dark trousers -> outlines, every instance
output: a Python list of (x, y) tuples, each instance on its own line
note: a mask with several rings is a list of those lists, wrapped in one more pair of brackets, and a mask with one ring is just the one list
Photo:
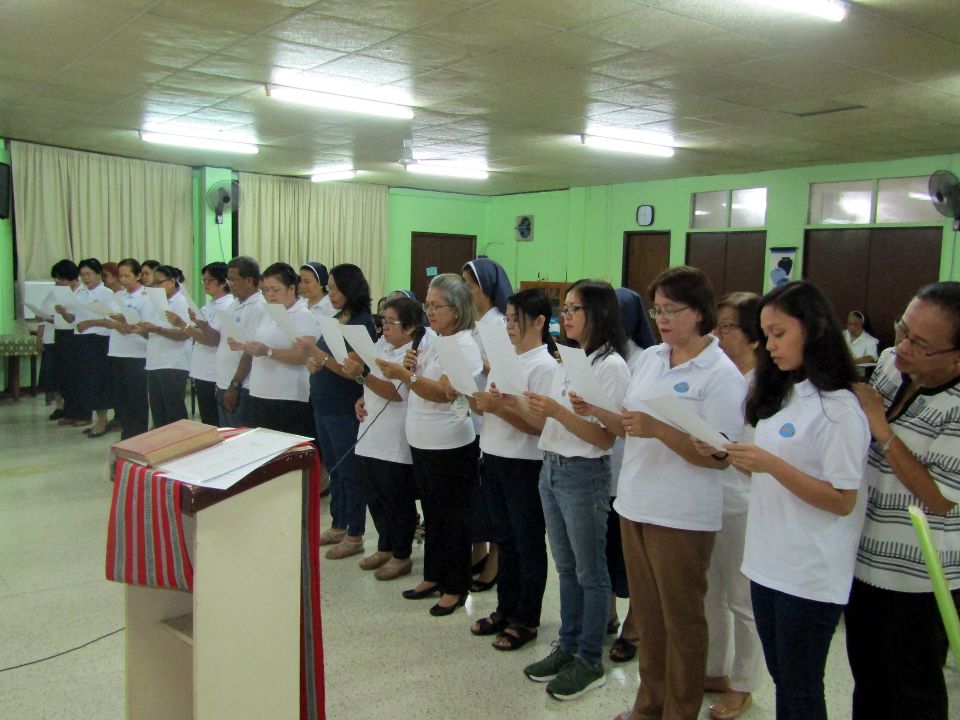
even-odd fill
[(153, 427), (157, 428), (188, 417), (185, 401), (185, 391), (188, 374), (188, 370), (159, 369), (157, 370), (147, 370), (149, 405), (153, 420)]
[[(914, 720), (948, 720), (948, 699), (944, 677), (944, 668), (948, 647), (948, 641), (933, 593), (906, 593), (877, 588), (855, 579), (845, 615), (847, 652), (855, 684), (853, 696), (853, 720), (889, 720), (907, 718)], [(955, 604), (960, 605), (960, 590), (953, 592)]]
[(358, 473), (356, 456), (353, 447), (356, 441), (359, 423), (353, 415), (324, 415), (314, 412), (316, 436), (323, 465), (331, 476), (330, 509), (333, 529), (346, 529), (349, 536), (361, 536), (365, 533), (366, 505), (361, 480)]
[(208, 381), (193, 379), (194, 395), (196, 399), (200, 415), (201, 422), (215, 427), (219, 427), (219, 415), (216, 394), (216, 383), (213, 381)]
[(493, 541), (494, 530), (493, 521), (490, 515), (489, 506), (488, 489), (485, 478), (484, 459), (485, 455), (481, 454), (477, 470), (477, 479), (473, 489), (471, 527), (472, 540), (476, 543), (488, 542)]
[(467, 592), (472, 581), (471, 566), (471, 537), (472, 502), (477, 476), (479, 445), (476, 437), (472, 442), (459, 448), (440, 450), (427, 450), (412, 448), (414, 475), (420, 492), (425, 524), (427, 528), (424, 555), (424, 581), (436, 583), (449, 594), (463, 594)]
[(42, 350), (40, 358), (40, 368), (37, 383), (37, 389), (41, 391), (48, 392), (58, 391), (55, 372), (55, 356), (54, 345), (47, 343), (42, 346)]
[(87, 334), (76, 336), (74, 342), (75, 360), (78, 364), (78, 392), (81, 417), (89, 418), (94, 410), (106, 410), (113, 406), (112, 387), (108, 354), (109, 336)]
[(249, 401), (249, 415), (251, 427), (259, 427), (313, 438), (313, 432), (312, 413), (309, 402), (305, 401), (267, 399), (250, 396)]
[(545, 535), (545, 524), (538, 484), (542, 463), (538, 460), (511, 459), (485, 454), (483, 481), (485, 485), (484, 493), (493, 527), (493, 539), (500, 547), (497, 591), (498, 595), (498, 611), (509, 623), (538, 628), (548, 571)]
[(112, 357), (111, 361), (116, 411), (115, 419), (121, 423), (121, 439), (126, 439), (148, 431), (148, 401), (147, 378), (145, 367), (145, 358)]
[(249, 420), (249, 390), (241, 388), (238, 391), (238, 396), (236, 408), (233, 412), (229, 412), (224, 405), (223, 399), (226, 391), (217, 387), (215, 392), (218, 414), (218, 423), (220, 427), (249, 427), (253, 425)]
[(824, 692), (824, 670), (831, 641), (843, 610), (841, 605), (804, 599), (751, 582), (751, 593), (757, 630), (762, 644), (766, 665), (776, 687), (776, 720), (827, 720)]
[(410, 558), (417, 521), (416, 494), (412, 465), (359, 456), (357, 460), (364, 494), (371, 516), (378, 533), (378, 551), (391, 553), (397, 559)]
[(54, 362), (55, 384), (64, 401), (63, 411), (66, 419), (79, 420), (90, 420), (90, 414), (84, 416), (80, 402), (79, 371), (79, 365), (75, 350), (75, 334), (72, 330), (55, 330)]

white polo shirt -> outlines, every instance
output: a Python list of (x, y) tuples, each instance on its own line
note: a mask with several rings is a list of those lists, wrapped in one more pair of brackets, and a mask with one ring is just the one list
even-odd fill
[[(394, 386), (398, 386), (399, 400), (388, 401), (365, 386), (363, 394), (367, 415), (358, 428), (358, 441), (355, 448), (355, 455), (402, 464), (412, 464), (410, 447), (406, 439), (405, 423), (408, 405), (409, 390), (404, 382), (391, 381)], [(388, 362), (402, 363), (406, 351), (412, 347), (411, 342), (395, 348), (382, 337), (376, 343), (378, 357)]]
[(849, 515), (841, 516), (816, 508), (797, 497), (768, 473), (753, 474), (742, 572), (750, 579), (765, 587), (810, 600), (838, 604), (847, 604), (852, 581), (858, 543), (863, 525), (867, 492), (861, 490), (870, 436), (867, 421), (855, 396), (849, 391), (820, 392), (808, 379), (794, 386), (782, 410), (771, 417), (760, 421), (756, 426), (755, 444), (781, 458), (801, 471), (838, 489), (859, 491), (855, 508)]
[[(257, 398), (277, 400), (309, 401), (309, 372), (305, 364), (294, 365), (265, 356), (253, 357), (250, 375), (250, 395)], [(274, 349), (287, 349), (292, 347), (294, 343), (283, 331), (275, 321), (264, 312), (257, 328), (251, 339)], [(318, 330), (314, 316), (307, 308), (304, 300), (297, 300), (287, 311), (299, 337), (308, 336), (316, 340)]]
[[(136, 358), (145, 358), (147, 350), (147, 339), (134, 332), (124, 334), (115, 330), (111, 330), (108, 355), (113, 357)], [(143, 287), (141, 286), (132, 293), (122, 290), (115, 295), (125, 307), (136, 312), (139, 317), (143, 318), (145, 312), (144, 308), (150, 304)]]
[[(480, 350), (482, 360), (487, 362), (487, 355), (477, 326), (481, 324), (496, 325), (504, 325), (504, 314), (495, 306), (489, 309), (481, 318), (477, 319), (475, 326), (472, 332), (473, 338)], [(479, 414), (472, 414), (472, 418), (477, 436), (481, 434), (484, 421), (484, 416)], [(489, 380), (487, 375), (482, 374), (477, 381), (478, 386), (481, 391), (485, 390)]]
[(862, 331), (858, 337), (854, 339), (850, 336), (849, 331), (845, 329), (843, 335), (851, 354), (852, 358), (857, 358), (867, 356), (872, 357), (876, 362), (878, 355), (878, 339), (874, 337), (865, 331)]
[[(54, 318), (54, 330), (71, 330), (75, 329), (76, 319), (73, 323), (69, 322), (54, 310), (53, 312)], [(82, 286), (78, 284), (78, 286), (72, 289), (75, 301), (77, 299), (79, 291)], [(75, 308), (69, 307), (63, 308), (70, 314), (75, 314)], [(54, 307), (58, 304), (54, 297)]]
[(326, 294), (320, 301), (311, 306), (308, 305), (308, 309), (314, 314), (318, 321), (322, 317), (335, 317), (338, 312), (332, 305), (329, 294)]
[[(76, 293), (76, 302), (87, 304), (95, 302), (99, 302), (111, 308), (113, 292), (102, 283), (91, 290), (81, 284)], [(76, 323), (91, 320), (99, 320), (104, 319), (102, 315), (78, 307), (74, 314)], [(111, 331), (105, 327), (94, 326), (81, 331), (75, 327), (74, 332), (79, 335), (98, 335), (108, 337)]]
[[(543, 451), (538, 448), (539, 436), (526, 433), (519, 430), (502, 418), (492, 414), (484, 415), (484, 420), (480, 440), (480, 448), (486, 453), (504, 458), (531, 460), (543, 460)], [(550, 393), (553, 382), (553, 377), (558, 368), (558, 363), (551, 355), (546, 345), (540, 346), (519, 355), (523, 375), (522, 382), (527, 390), (546, 395)], [(496, 370), (491, 370), (489, 381), (494, 384), (498, 381)]]
[[(476, 434), (465, 399), (460, 398), (453, 402), (435, 403), (422, 398), (413, 390), (409, 396), (406, 420), (407, 440), (411, 446), (420, 449), (453, 449), (470, 444), (475, 438)], [(452, 336), (457, 339), (470, 372), (478, 382), (482, 374), (482, 359), (480, 350), (472, 336), (472, 330), (463, 330)], [(416, 373), (420, 377), (436, 381), (445, 374), (437, 354), (435, 344), (431, 343), (424, 349), (421, 343)]]
[[(611, 454), (611, 450), (604, 450), (592, 444), (585, 442), (569, 431), (558, 421), (552, 418), (547, 418), (537, 446), (543, 451), (555, 453), (567, 457), (599, 458)], [(601, 359), (597, 359), (604, 347), (596, 350), (587, 357), (602, 386), (612, 398), (623, 398), (630, 378), (626, 362), (617, 352), (611, 352)], [(554, 373), (549, 395), (567, 409), (573, 411), (568, 392), (570, 382), (561, 362)], [(588, 421), (600, 424), (596, 418), (589, 416)]]
[[(231, 316), (235, 323), (242, 326), (245, 334), (248, 339), (252, 338), (259, 324), (263, 311), (260, 306), (264, 301), (262, 294), (259, 290), (241, 302), (234, 298), (234, 302), (225, 309), (226, 313)], [(217, 387), (222, 390), (228, 389), (239, 364), (243, 351), (234, 351), (229, 348), (226, 334), (221, 332), (220, 342), (216, 351)], [(250, 385), (250, 373), (242, 380), (242, 387), (248, 389)]]
[[(190, 367), (191, 340), (174, 340), (164, 337), (157, 333), (150, 333), (147, 339), (146, 370), (174, 369), (188, 371)], [(162, 328), (173, 328), (164, 314), (161, 318), (152, 304), (148, 302), (143, 307), (145, 315), (140, 316), (146, 321), (151, 322)], [(169, 310), (183, 318), (188, 318), (188, 306), (182, 292), (178, 291), (174, 296), (168, 299)]]
[[(719, 470), (692, 465), (658, 439), (627, 437), (615, 509), (622, 516), (630, 520), (683, 530), (716, 531), (722, 527), (723, 493), (723, 473)], [(662, 419), (643, 405), (644, 401), (667, 395), (680, 399), (695, 413), (733, 441), (739, 440), (743, 425), (742, 409), (746, 391), (746, 381), (733, 363), (720, 348), (717, 339), (709, 335), (710, 343), (695, 357), (674, 367), (670, 366), (671, 345), (665, 343), (645, 349), (629, 384), (624, 403), (628, 409), (645, 411), (658, 419)]]
[[(748, 508), (751, 482), (751, 477), (731, 465), (722, 471), (723, 479), (723, 516), (747, 513)], [(740, 437), (740, 442), (746, 444), (754, 443), (755, 429), (745, 422)], [(756, 370), (751, 370), (743, 376), (748, 388), (748, 394)]]
[[(190, 377), (198, 380), (212, 382), (217, 380), (217, 354), (218, 346), (210, 346), (194, 341), (191, 360)], [(219, 332), (221, 325), (215, 310), (227, 311), (235, 300), (229, 292), (219, 298), (210, 300), (201, 309), (201, 314), (212, 329)]]
[[(611, 497), (615, 497), (618, 492), (619, 473), (622, 467), (625, 445), (625, 438), (621, 437), (617, 437), (611, 450), (611, 482), (610, 493)], [(631, 376), (638, 366), (643, 350), (633, 340), (628, 338), (627, 343), (627, 355), (626, 359), (628, 370)]]

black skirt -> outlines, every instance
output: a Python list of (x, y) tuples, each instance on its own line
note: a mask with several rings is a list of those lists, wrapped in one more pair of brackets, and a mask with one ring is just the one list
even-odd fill
[(74, 361), (77, 365), (78, 373), (77, 379), (80, 405), (85, 415), (94, 410), (105, 410), (113, 407), (112, 386), (108, 356), (109, 336), (91, 334), (75, 335), (75, 348)]

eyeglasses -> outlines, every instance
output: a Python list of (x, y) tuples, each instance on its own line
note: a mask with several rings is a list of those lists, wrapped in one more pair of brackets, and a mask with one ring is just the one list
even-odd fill
[(396, 326), (401, 326), (403, 322), (396, 320), (388, 319), (381, 317), (379, 322), (383, 325)]
[(586, 306), (580, 305), (572, 305), (570, 306), (565, 306), (561, 307), (559, 311), (561, 316), (567, 317), (571, 317), (575, 312), (584, 310)]
[(454, 307), (449, 304), (437, 304), (433, 303), (429, 304), (425, 303), (422, 305), (424, 312), (429, 314), (436, 313), (440, 308)]
[(650, 318), (655, 319), (659, 317), (663, 317), (667, 319), (672, 319), (681, 312), (690, 308), (690, 306), (671, 307), (667, 308), (661, 308), (654, 306), (649, 309), (648, 312)]
[(957, 348), (951, 348), (940, 350), (933, 350), (926, 341), (913, 338), (909, 333), (906, 325), (901, 318), (900, 320), (895, 321), (894, 326), (898, 340), (898, 344), (905, 342), (909, 342), (911, 346), (917, 350), (923, 357), (930, 357), (951, 352), (957, 351)]
[(739, 329), (739, 325), (734, 323), (726, 322), (716, 324), (716, 331), (720, 334), (728, 334), (734, 330)]

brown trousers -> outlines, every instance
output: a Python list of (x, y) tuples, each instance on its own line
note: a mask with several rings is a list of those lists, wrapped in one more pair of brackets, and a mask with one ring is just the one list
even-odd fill
[(638, 657), (641, 682), (634, 705), (635, 714), (667, 720), (697, 720), (702, 702), (708, 642), (708, 631), (704, 611), (704, 599), (707, 588), (707, 574), (715, 538), (715, 532), (679, 530), (656, 525), (634, 522), (621, 517), (622, 540), (630, 593), (630, 606), (639, 627)]

